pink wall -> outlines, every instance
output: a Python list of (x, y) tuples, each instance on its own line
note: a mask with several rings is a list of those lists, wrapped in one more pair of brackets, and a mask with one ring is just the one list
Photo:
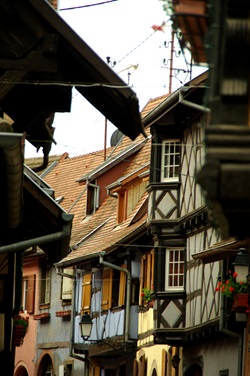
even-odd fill
[[(27, 334), (25, 336), (23, 344), (21, 347), (16, 347), (15, 366), (15, 376), (17, 370), (20, 365), (25, 366), (28, 371), (28, 375), (31, 376), (35, 375), (35, 369), (37, 353), (36, 345), (37, 341), (37, 320), (33, 320), (33, 314), (27, 314), (29, 317), (29, 326)], [(23, 276), (30, 275), (35, 275), (36, 282), (35, 283), (35, 293), (34, 312), (37, 312), (38, 308), (38, 301), (37, 297), (39, 296), (39, 265), (38, 267), (39, 259), (38, 255), (33, 257), (29, 257), (24, 259), (23, 266)]]

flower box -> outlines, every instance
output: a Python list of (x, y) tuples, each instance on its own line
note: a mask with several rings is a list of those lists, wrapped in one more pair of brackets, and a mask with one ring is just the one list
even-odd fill
[(42, 313), (33, 315), (33, 319), (35, 320), (39, 320), (46, 319), (50, 318), (50, 313), (49, 313), (45, 312), (47, 313)]
[(248, 307), (248, 294), (236, 294), (234, 298), (233, 304), (232, 308), (234, 309), (238, 309)]
[(29, 321), (27, 320), (29, 319), (28, 317), (24, 317), (20, 315), (14, 317), (13, 326), (13, 334), (12, 341), (13, 345), (17, 347), (22, 345), (23, 343), (24, 338), (28, 329), (28, 325)]
[(71, 314), (71, 310), (63, 310), (59, 311), (56, 311), (56, 317), (69, 317)]

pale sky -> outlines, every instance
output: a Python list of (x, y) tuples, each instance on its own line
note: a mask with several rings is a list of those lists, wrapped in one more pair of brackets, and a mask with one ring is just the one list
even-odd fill
[[(111, 68), (137, 93), (141, 110), (149, 99), (168, 93), (169, 89), (169, 62), (171, 46), (171, 25), (166, 14), (163, 9), (163, 2), (159, 0), (119, 0), (99, 5), (84, 7), (83, 6), (102, 2), (97, 0), (60, 0), (60, 15), (95, 52), (106, 62), (106, 57), (110, 56), (112, 62), (116, 61), (116, 65)], [(50, 155), (61, 154), (68, 151), (70, 157), (104, 149), (104, 128), (105, 120), (104, 116), (85, 100), (83, 96), (73, 89), (71, 113), (56, 113), (53, 125), (56, 129), (54, 135), (57, 145), (53, 144)], [(189, 69), (184, 63), (183, 56), (177, 57), (180, 49), (176, 40), (174, 46), (174, 65), (176, 77), (172, 79), (172, 91), (176, 90), (181, 84), (190, 80), (190, 74), (178, 72), (177, 68)], [(30, 143), (26, 142), (25, 151), (25, 158), (34, 157), (42, 155), (42, 150), (37, 153), (35, 148)], [(109, 146), (111, 136), (116, 128), (108, 121), (107, 138), (107, 146)], [(152, 28), (153, 25), (160, 25), (165, 22), (164, 32), (160, 31), (155, 32)], [(77, 9), (63, 10), (63, 8), (82, 7)], [(129, 68), (136, 65), (138, 69)], [(168, 64), (163, 64), (163, 58)], [(200, 72), (200, 68), (193, 76)]]

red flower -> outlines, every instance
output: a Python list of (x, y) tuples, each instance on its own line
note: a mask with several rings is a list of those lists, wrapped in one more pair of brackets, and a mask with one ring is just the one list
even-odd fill
[(141, 293), (141, 296), (144, 297), (145, 295), (145, 293)]
[(229, 291), (232, 292), (234, 291), (234, 288), (233, 287), (229, 287)]
[(233, 275), (234, 278), (238, 276), (238, 273), (236, 272), (234, 272)]

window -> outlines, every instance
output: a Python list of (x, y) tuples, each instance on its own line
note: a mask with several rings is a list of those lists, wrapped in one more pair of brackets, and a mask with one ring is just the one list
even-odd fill
[(22, 286), (22, 305), (23, 309), (27, 311), (27, 313), (31, 314), (34, 312), (34, 308), (35, 288), (35, 278), (36, 276), (32, 274), (33, 275), (24, 276)]
[(161, 181), (178, 181), (179, 179), (180, 167), (180, 141), (179, 139), (175, 139), (173, 140), (163, 141), (162, 148), (162, 153), (161, 174)]
[(147, 288), (153, 290), (154, 282), (154, 250), (152, 250), (142, 255), (141, 260), (141, 269), (140, 273), (141, 277), (140, 286), (140, 298), (139, 303), (141, 306), (142, 302), (142, 290), (143, 288)]
[(171, 250), (167, 249), (166, 252), (166, 287), (165, 285), (166, 290), (183, 290), (184, 286), (184, 250), (182, 249), (177, 249)]
[[(72, 298), (73, 280), (72, 278), (65, 276), (63, 276), (62, 279), (62, 295), (61, 297), (63, 301), (71, 300)], [(73, 276), (74, 270), (71, 268), (65, 268), (63, 271), (63, 273)]]
[(98, 209), (99, 205), (99, 190), (100, 190), (99, 186), (96, 185), (91, 183), (88, 183), (87, 188), (87, 198), (86, 211), (86, 215), (90, 215), (94, 213)]
[[(103, 270), (102, 294), (102, 310), (107, 310), (111, 308), (120, 307), (124, 306), (125, 302), (126, 284), (126, 275), (124, 272), (109, 268)], [(120, 266), (124, 269), (126, 269), (126, 265)]]
[(127, 217), (127, 191), (125, 190), (121, 191), (120, 191), (118, 195), (118, 223), (122, 223)]
[(46, 267), (42, 267), (41, 284), (41, 293), (40, 304), (49, 304), (50, 302), (50, 269), (47, 265)]

